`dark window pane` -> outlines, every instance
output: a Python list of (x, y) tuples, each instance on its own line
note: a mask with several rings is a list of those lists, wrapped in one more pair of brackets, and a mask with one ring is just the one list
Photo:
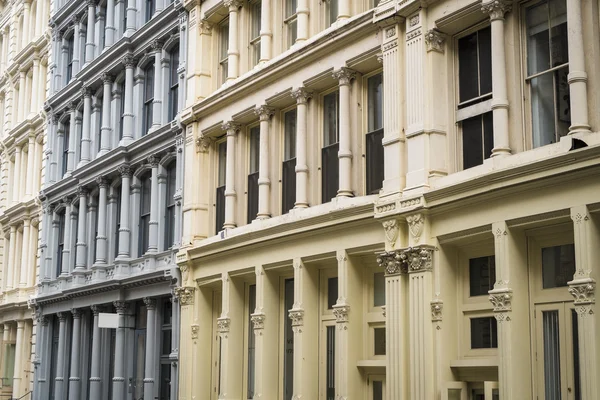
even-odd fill
[(366, 135), (366, 184), (367, 194), (377, 194), (383, 185), (384, 175), (384, 150), (382, 142), (384, 134), (383, 128)]
[(248, 184), (247, 201), (248, 199), (247, 208), (247, 222), (250, 223), (257, 217), (258, 209), (258, 182), (259, 174), (260, 173), (256, 172), (248, 175)]
[(217, 186), (224, 186), (225, 184), (226, 176), (227, 142), (221, 142), (218, 146), (218, 169)]
[(578, 325), (578, 316), (576, 310), (571, 308), (572, 343), (573, 364), (574, 374), (574, 400), (581, 400), (581, 382), (579, 354)]
[(333, 309), (333, 306), (337, 303), (338, 293), (338, 280), (337, 276), (332, 278), (328, 278), (327, 284), (328, 284), (327, 304), (327, 308), (329, 309)]
[(386, 355), (386, 328), (374, 328), (374, 355)]
[(383, 76), (381, 73), (368, 78), (368, 132), (372, 132), (383, 128), (383, 95), (382, 84)]
[(463, 163), (463, 169), (467, 169), (479, 165), (483, 163), (482, 125), (481, 116), (477, 116), (462, 121)]
[(489, 290), (492, 290), (495, 282), (495, 256), (487, 256), (485, 257), (473, 258), (469, 260), (470, 297), (474, 296), (487, 295)]
[(492, 67), (491, 44), (491, 28), (487, 27), (478, 31), (479, 67), (479, 80), (480, 86), (479, 95), (483, 95), (492, 92)]
[(482, 115), (483, 125), (483, 158), (487, 159), (491, 157), (492, 151), (494, 145), (493, 132), (493, 112), (489, 112)]
[(478, 70), (477, 49), (477, 34), (476, 32), (458, 40), (459, 74), (459, 101), (462, 102), (479, 96), (478, 82), (479, 78)]
[(291, 400), (293, 395), (293, 383), (294, 365), (293, 361), (294, 345), (292, 325), (292, 321), (288, 313), (293, 307), (294, 301), (294, 279), (286, 279), (284, 283), (284, 300), (285, 306), (283, 311), (285, 324), (284, 333), (284, 380), (283, 384), (284, 388), (284, 400)]
[(568, 282), (572, 280), (576, 269), (575, 260), (575, 250), (573, 244), (566, 244), (568, 245), (555, 246), (542, 249), (542, 264), (543, 286), (544, 289), (560, 287), (566, 287)]
[(296, 157), (296, 138), (297, 116), (297, 110), (293, 109), (285, 113), (284, 119), (285, 119), (284, 159), (289, 160)]
[(254, 173), (259, 171), (260, 147), (260, 128), (261, 127), (257, 126), (250, 129), (250, 138), (249, 149), (250, 147), (249, 156), (249, 173)]
[(335, 400), (335, 326), (327, 326), (326, 329), (327, 336), (326, 343), (326, 400)]
[(385, 296), (386, 292), (385, 281), (385, 275), (382, 271), (374, 274), (374, 300), (373, 298), (374, 306), (376, 307), (385, 305)]
[(296, 158), (292, 158), (283, 162), (282, 183), (282, 213), (284, 214), (288, 212), (293, 208), (295, 204), (296, 190), (296, 174), (295, 170), (296, 162)]
[(251, 320), (252, 314), (255, 310), (256, 304), (256, 285), (249, 285), (248, 318), (248, 357), (247, 372), (248, 370), (247, 379), (247, 399), (253, 399), (254, 397), (255, 364), (255, 336), (253, 328), (253, 324)]
[(470, 320), (471, 324), (471, 348), (474, 349), (493, 348), (497, 348), (497, 323), (495, 317), (485, 317), (481, 318), (473, 318)]
[(339, 166), (338, 157), (339, 145), (336, 143), (322, 149), (322, 203), (327, 203), (333, 198), (337, 196), (337, 192), (339, 185)]
[(216, 225), (215, 229), (217, 233), (223, 229), (224, 222), (225, 216), (225, 186), (221, 186), (216, 189), (216, 204), (215, 208), (216, 214)]
[(383, 382), (381, 381), (373, 381), (372, 383), (373, 387), (372, 385), (373, 391), (372, 389), (373, 400), (383, 400)]
[(561, 399), (561, 356), (559, 326), (559, 313), (557, 309), (550, 311), (542, 311), (543, 342), (544, 356), (544, 383), (546, 399)]
[(339, 92), (337, 91), (324, 96), (323, 102), (324, 123), (323, 132), (324, 134), (323, 139), (323, 146), (325, 147), (337, 143), (338, 139), (339, 131)]

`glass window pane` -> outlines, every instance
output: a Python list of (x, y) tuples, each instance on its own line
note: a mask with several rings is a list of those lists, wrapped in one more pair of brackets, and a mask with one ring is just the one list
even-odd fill
[(221, 24), (220, 27), (220, 59), (222, 60), (227, 59), (228, 55), (229, 39), (229, 21), (227, 20)]
[(386, 353), (386, 328), (374, 328), (374, 355), (385, 355)]
[(478, 79), (479, 81), (478, 70), (479, 72), (477, 57), (477, 34), (476, 32), (458, 40), (459, 74), (459, 101), (462, 102), (473, 98), (478, 97)]
[(383, 99), (382, 84), (383, 74), (378, 74), (368, 79), (368, 133), (383, 128), (383, 105), (382, 101)]
[(262, 11), (261, 2), (259, 1), (252, 5), (252, 18), (251, 35), (251, 39), (254, 39), (260, 36), (260, 32), (261, 16)]
[(337, 143), (338, 139), (339, 104), (338, 99), (339, 92), (337, 91), (324, 96), (324, 110), (323, 108), (324, 116), (324, 146), (328, 146)]
[(463, 169), (467, 169), (479, 165), (483, 164), (483, 149), (482, 126), (482, 120), (481, 116), (477, 116), (462, 121), (462, 134), (463, 156)]
[(579, 345), (578, 334), (579, 330), (578, 325), (578, 317), (577, 313), (575, 309), (571, 309), (571, 317), (572, 339), (573, 368), (574, 380), (574, 400), (581, 400), (581, 377), (580, 372), (579, 349)]
[(285, 17), (288, 18), (296, 13), (297, 5), (297, 0), (286, 0), (286, 6), (285, 11), (286, 9), (286, 13)]
[(559, 320), (558, 309), (551, 311), (543, 311), (543, 334), (544, 356), (544, 380), (545, 398), (548, 400), (561, 400), (561, 378), (560, 367), (561, 369), (559, 334)]
[(476, 296), (488, 295), (488, 291), (493, 289), (495, 278), (495, 256), (487, 256), (485, 257), (473, 258), (469, 260), (470, 297)]
[(532, 129), (533, 137), (533, 146), (534, 148), (546, 145), (555, 142), (554, 94), (553, 74), (545, 74), (530, 80), (531, 106)]
[(251, 174), (259, 171), (260, 142), (260, 128), (261, 127), (257, 126), (250, 129), (250, 138), (249, 173)]
[(326, 343), (327, 347), (326, 348), (326, 400), (335, 400), (335, 326), (327, 326), (326, 335), (327, 333)]
[(374, 306), (376, 307), (385, 305), (385, 296), (386, 292), (385, 281), (385, 275), (382, 271), (374, 274)]
[(470, 320), (471, 326), (470, 325), (471, 337), (471, 348), (474, 349), (493, 348), (497, 348), (497, 323), (495, 317), (485, 317), (481, 318), (473, 318)]
[(337, 19), (338, 15), (338, 0), (328, 0), (327, 2), (329, 9), (329, 15), (328, 26), (329, 26), (334, 23)]
[(492, 67), (491, 44), (491, 27), (487, 27), (477, 32), (478, 36), (479, 64), (479, 95), (483, 95), (492, 92)]
[(289, 160), (296, 157), (296, 137), (297, 115), (297, 110), (293, 109), (285, 113), (284, 119), (285, 121), (285, 129), (284, 160)]
[(292, 321), (288, 313), (293, 307), (294, 299), (294, 279), (286, 279), (284, 283), (284, 319), (285, 323), (284, 336), (284, 398), (286, 400), (291, 400), (293, 395), (293, 360), (294, 346), (292, 326)]
[(462, 390), (460, 389), (448, 389), (448, 400), (461, 400), (462, 398), (461, 393), (462, 395)]
[(560, 287), (566, 287), (568, 282), (572, 280), (575, 272), (575, 263), (574, 244), (567, 244), (569, 245), (564, 245), (545, 248), (542, 249), (542, 267), (543, 287), (544, 289)]
[(296, 42), (297, 36), (297, 19), (295, 18), (287, 23), (288, 27), (288, 47), (290, 47)]
[(492, 151), (494, 146), (493, 141), (494, 141), (493, 136), (493, 114), (491, 111), (482, 115), (483, 127), (483, 158), (487, 159), (491, 157)]
[(218, 146), (218, 186), (225, 186), (226, 169), (227, 147), (227, 142), (221, 142)]
[(333, 278), (329, 278), (328, 280), (327, 307), (329, 309), (333, 309), (333, 306), (337, 303), (338, 293), (338, 279), (339, 278), (335, 277)]
[(256, 285), (249, 285), (248, 318), (248, 360), (247, 371), (248, 369), (247, 378), (247, 399), (254, 399), (255, 364), (255, 336), (251, 319), (256, 307)]
[(383, 400), (383, 382), (381, 381), (373, 381), (372, 384), (373, 391), (372, 392), (372, 396), (373, 400)]

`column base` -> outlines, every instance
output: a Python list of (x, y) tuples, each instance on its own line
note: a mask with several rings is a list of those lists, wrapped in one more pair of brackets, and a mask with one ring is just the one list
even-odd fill
[(106, 275), (107, 265), (104, 263), (96, 263), (98, 264), (94, 264), (91, 268), (92, 272), (92, 276), (91, 283), (97, 283), (102, 282), (106, 280)]
[(493, 148), (492, 151), (491, 157), (495, 157), (502, 156), (500, 157), (511, 155), (511, 149), (507, 147), (495, 147), (497, 148)]
[(345, 189), (339, 189), (337, 193), (337, 197), (354, 197), (354, 195), (353, 191)]
[(569, 130), (568, 135), (582, 134), (586, 134), (591, 133), (591, 128), (589, 125), (585, 124), (574, 124), (569, 127)]
[(81, 268), (77, 268), (73, 271), (72, 276), (72, 281), (71, 285), (74, 286), (81, 286), (86, 284), (86, 270)]
[(77, 169), (81, 168), (86, 165), (91, 161), (88, 160), (81, 160), (77, 165)]
[(110, 151), (106, 149), (102, 149), (98, 152), (97, 156), (98, 157), (96, 158), (101, 157), (105, 155)]
[(134, 138), (124, 137), (125, 138), (121, 139), (118, 145), (119, 146), (127, 146), (132, 143), (133, 143), (135, 139)]
[(295, 202), (294, 207), (294, 209), (300, 209), (309, 208), (309, 206), (308, 202)]

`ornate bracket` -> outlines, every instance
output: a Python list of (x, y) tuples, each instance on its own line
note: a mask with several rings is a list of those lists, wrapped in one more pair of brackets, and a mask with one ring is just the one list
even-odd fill
[(195, 288), (193, 287), (179, 287), (175, 288), (175, 295), (179, 301), (182, 306), (191, 305), (195, 304), (194, 303), (194, 298)]

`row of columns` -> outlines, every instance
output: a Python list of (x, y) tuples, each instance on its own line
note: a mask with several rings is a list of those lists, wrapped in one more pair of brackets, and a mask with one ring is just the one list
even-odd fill
[[(32, 199), (35, 193), (40, 188), (36, 184), (40, 179), (40, 174), (42, 146), (32, 134), (28, 138), (28, 142), (27, 146), (15, 146), (14, 162), (10, 163), (8, 173), (11, 177), (12, 187), (9, 188), (8, 194), (13, 205), (20, 203), (18, 202), (28, 201)], [(25, 180), (25, 185), (20, 184)]]
[[(13, 322), (0, 325), (0, 333), (1, 337), (0, 352), (3, 361), (2, 372), (4, 377), (12, 378), (12, 391), (11, 393), (13, 398), (18, 398), (27, 392), (27, 370), (25, 366), (28, 360), (26, 358), (28, 341), (27, 338), (31, 333), (32, 324), (30, 320), (20, 319)], [(5, 360), (7, 360), (5, 355), (6, 347), (10, 342), (14, 342), (15, 348), (13, 370), (12, 376), (9, 376), (9, 372), (5, 370), (6, 366)]]
[[(339, 81), (339, 99), (340, 103), (339, 126), (339, 149), (338, 153), (339, 171), (339, 178), (338, 197), (352, 197), (354, 193), (352, 186), (352, 155), (351, 146), (352, 134), (350, 121), (351, 81), (357, 73), (345, 67), (334, 72), (334, 77)], [(296, 143), (296, 197), (295, 208), (305, 208), (309, 207), (308, 196), (308, 179), (309, 171), (307, 159), (307, 147), (308, 101), (313, 97), (313, 92), (306, 88), (302, 87), (292, 91), (291, 96), (296, 100), (297, 110)], [(268, 219), (271, 215), (270, 195), (271, 185), (269, 177), (269, 140), (270, 118), (275, 113), (275, 109), (266, 105), (255, 108), (255, 113), (260, 119), (259, 170), (259, 186), (258, 219)], [(237, 193), (235, 186), (235, 180), (237, 157), (235, 148), (236, 144), (236, 137), (241, 125), (232, 120), (221, 125), (227, 136), (227, 151), (225, 189), (225, 222), (223, 228), (227, 229), (235, 227), (237, 222), (235, 215)]]
[(4, 281), (3, 290), (6, 291), (19, 288), (29, 288), (35, 286), (35, 258), (38, 233), (38, 219), (29, 217), (22, 220), (22, 224), (14, 224), (10, 225), (8, 241), (4, 255), (6, 268), (4, 274)]

